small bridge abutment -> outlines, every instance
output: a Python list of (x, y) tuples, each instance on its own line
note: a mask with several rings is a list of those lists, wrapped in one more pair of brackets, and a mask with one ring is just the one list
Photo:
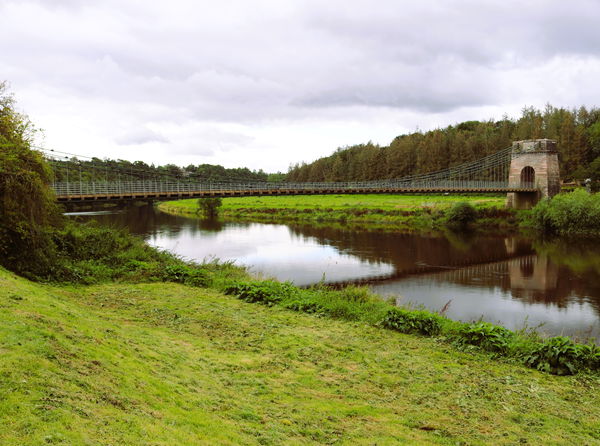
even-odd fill
[(531, 209), (540, 199), (554, 197), (560, 190), (560, 180), (558, 158), (556, 147), (556, 141), (548, 139), (537, 139), (535, 140), (526, 140), (513, 142), (509, 172), (508, 187), (514, 189), (523, 188), (523, 192), (511, 192), (507, 194), (507, 207), (518, 209)]

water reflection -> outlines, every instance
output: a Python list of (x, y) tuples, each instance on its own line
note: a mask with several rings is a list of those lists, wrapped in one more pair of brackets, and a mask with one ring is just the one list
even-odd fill
[(373, 290), (382, 295), (394, 296), (399, 304), (411, 304), (438, 311), (450, 302), (446, 314), (451, 318), (465, 321), (484, 320), (515, 329), (536, 327), (539, 331), (551, 335), (561, 334), (586, 339), (590, 336), (600, 340), (600, 328), (599, 324), (600, 302), (598, 290), (591, 293), (581, 293), (577, 290), (584, 284), (571, 271), (556, 264), (545, 255), (534, 254), (503, 261), (465, 267), (442, 272), (411, 276), (379, 283), (372, 286)]
[(447, 315), (452, 318), (467, 321), (482, 319), (516, 329), (539, 326), (541, 330), (553, 335), (562, 334), (585, 337), (590, 335), (600, 339), (600, 245), (591, 243), (535, 242), (521, 237), (431, 236), (303, 225), (286, 225), (205, 221), (163, 214), (147, 207), (140, 207), (109, 215), (94, 215), (93, 218), (107, 224), (128, 227), (130, 231), (146, 238), (150, 244), (176, 253), (188, 259), (200, 261), (214, 256), (251, 267), (252, 272), (302, 285), (325, 281), (332, 284), (367, 283), (379, 294), (393, 296), (400, 303), (418, 305), (438, 312), (450, 300)]

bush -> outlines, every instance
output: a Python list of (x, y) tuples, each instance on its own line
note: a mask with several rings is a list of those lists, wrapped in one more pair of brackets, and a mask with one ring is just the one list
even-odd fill
[(440, 316), (424, 311), (410, 311), (398, 308), (391, 308), (380, 323), (383, 327), (404, 333), (417, 333), (430, 336), (440, 333), (442, 325), (441, 323), (442, 319)]
[(12, 96), (6, 92), (6, 85), (0, 81), (0, 264), (11, 270), (29, 277), (49, 274), (54, 262), (54, 248), (49, 232), (51, 228), (61, 226), (61, 215), (55, 203), (54, 195), (49, 186), (52, 180), (52, 171), (39, 152), (31, 150), (35, 130), (27, 117), (16, 112)]
[(185, 262), (170, 253), (158, 250), (146, 244), (143, 239), (130, 234), (125, 230), (99, 226), (93, 222), (83, 224), (69, 221), (63, 229), (56, 229), (49, 233), (54, 248), (51, 266), (41, 274), (33, 270), (27, 271), (30, 277), (37, 280), (90, 284), (118, 280), (139, 282), (144, 281), (167, 281), (181, 283), (192, 286), (212, 286), (215, 279), (221, 280), (239, 275), (244, 276), (244, 270), (228, 263), (222, 264), (216, 261), (199, 265)]
[(580, 351), (584, 365), (588, 368), (592, 370), (600, 370), (600, 349), (597, 345), (593, 344), (589, 344), (585, 345), (581, 344), (578, 347)]
[(234, 295), (244, 301), (251, 303), (260, 303), (265, 305), (272, 306), (278, 303), (284, 298), (295, 297), (298, 293), (298, 289), (289, 283), (282, 283), (274, 281), (264, 281), (260, 282), (255, 282), (239, 283), (228, 286), (225, 290), (225, 294)]
[(350, 302), (365, 303), (371, 302), (374, 300), (378, 300), (380, 299), (372, 294), (368, 287), (362, 286), (349, 285), (338, 291), (337, 290), (338, 296), (342, 299)]
[(202, 214), (205, 218), (213, 218), (217, 216), (222, 205), (222, 199), (219, 197), (207, 197), (205, 198), (199, 198), (197, 202), (198, 204), (198, 208), (197, 212)]
[(583, 235), (596, 234), (600, 233), (600, 194), (590, 194), (580, 189), (573, 192), (558, 194), (550, 200), (542, 200), (533, 208), (529, 218), (530, 225), (538, 230), (547, 234), (568, 235)]
[(197, 267), (192, 267), (182, 263), (181, 264), (175, 263), (176, 264), (166, 265), (162, 279), (168, 281), (185, 284), (191, 286), (200, 287), (204, 287), (210, 284), (210, 279), (207, 272)]
[(452, 206), (446, 213), (446, 222), (448, 226), (460, 228), (464, 228), (475, 221), (478, 215), (477, 211), (470, 203), (466, 202), (459, 202)]
[(573, 343), (569, 338), (560, 336), (549, 339), (533, 348), (531, 352), (525, 357), (525, 363), (529, 366), (545, 372), (560, 375), (568, 375), (576, 373), (586, 363), (585, 353), (581, 347)]
[(505, 328), (485, 322), (468, 324), (461, 327), (458, 334), (460, 343), (474, 345), (478, 346), (488, 351), (501, 352), (505, 352), (509, 349), (510, 341), (515, 335)]
[(294, 300), (283, 304), (284, 308), (289, 309), (295, 311), (307, 313), (312, 314), (323, 314), (326, 312), (324, 307), (318, 303), (313, 301), (307, 300)]

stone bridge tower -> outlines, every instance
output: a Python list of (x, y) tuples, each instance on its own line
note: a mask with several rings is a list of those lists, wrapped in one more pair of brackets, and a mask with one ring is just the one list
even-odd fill
[(513, 141), (508, 183), (508, 188), (521, 188), (528, 189), (535, 188), (536, 192), (510, 192), (507, 196), (507, 207), (519, 209), (528, 209), (535, 205), (540, 199), (556, 195), (560, 190), (560, 180), (558, 158), (556, 147), (556, 141), (547, 139)]

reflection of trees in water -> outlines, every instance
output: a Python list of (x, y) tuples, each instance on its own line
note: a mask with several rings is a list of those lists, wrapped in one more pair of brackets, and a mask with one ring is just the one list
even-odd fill
[(556, 264), (567, 267), (570, 270), (578, 275), (592, 274), (596, 277), (600, 276), (600, 240), (595, 239), (555, 239), (557, 240), (534, 241), (535, 250), (546, 255)]
[(172, 215), (158, 211), (152, 206), (129, 206), (122, 209), (117, 213), (96, 215), (79, 216), (77, 218), (84, 221), (95, 220), (102, 224), (128, 229), (133, 234), (144, 236), (154, 236), (160, 234), (172, 234), (174, 236), (181, 231), (184, 230), (193, 235), (203, 232), (219, 232), (224, 228), (224, 224), (216, 219), (208, 220)]

